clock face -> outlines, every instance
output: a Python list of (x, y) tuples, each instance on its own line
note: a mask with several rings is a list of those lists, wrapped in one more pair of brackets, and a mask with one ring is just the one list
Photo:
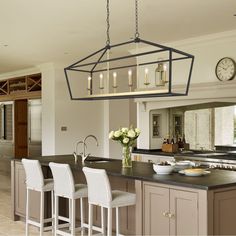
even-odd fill
[(220, 81), (224, 81), (231, 80), (235, 77), (236, 73), (236, 64), (234, 60), (230, 58), (226, 57), (224, 58), (223, 58), (217, 63), (215, 72), (217, 77)]

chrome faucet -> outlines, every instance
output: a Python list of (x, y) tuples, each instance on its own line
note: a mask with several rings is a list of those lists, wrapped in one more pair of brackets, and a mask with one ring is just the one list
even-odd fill
[(92, 138), (95, 139), (97, 147), (98, 145), (99, 147), (98, 141), (96, 137), (97, 136), (91, 135), (89, 135), (85, 137), (83, 141), (82, 141), (84, 145), (83, 150), (82, 157), (82, 161), (83, 163), (90, 154), (86, 154), (86, 147), (87, 149), (86, 141), (88, 138)]
[[(78, 159), (78, 148), (79, 144), (83, 144), (84, 149), (86, 147), (86, 143), (85, 145), (84, 141), (78, 141), (75, 146), (75, 151), (73, 153), (75, 159), (75, 163), (77, 163)], [(84, 153), (80, 153), (81, 155)]]

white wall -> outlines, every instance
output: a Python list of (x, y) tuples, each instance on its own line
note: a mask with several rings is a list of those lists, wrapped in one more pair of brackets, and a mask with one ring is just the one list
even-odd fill
[[(102, 156), (104, 147), (103, 144), (103, 117), (104, 119), (103, 110), (103, 101), (71, 101), (69, 95), (64, 73), (62, 66), (56, 64), (55, 71), (55, 98), (54, 96), (55, 104), (55, 154), (65, 154), (72, 153), (75, 148), (75, 143), (80, 140), (83, 140), (87, 135), (92, 134), (96, 136), (99, 141), (99, 146), (97, 147), (94, 140), (88, 138), (88, 152), (97, 155)], [(61, 131), (62, 126), (67, 127), (67, 131)], [(82, 147), (80, 147), (80, 151), (82, 151)]]
[[(109, 113), (109, 118), (108, 120), (104, 122), (106, 133), (104, 133), (104, 139), (108, 139), (108, 133), (110, 133), (106, 131), (116, 130), (122, 127), (130, 127), (132, 124), (135, 128), (136, 126), (136, 104), (132, 101), (134, 100), (113, 100), (106, 103), (106, 110), (109, 110), (108, 115)], [(108, 149), (109, 149), (104, 156), (106, 157), (110, 157), (118, 159), (122, 158), (121, 147), (120, 143), (117, 142), (112, 140), (108, 140), (110, 141), (105, 145), (108, 145)], [(104, 148), (106, 151), (107, 147)]]
[(40, 66), (40, 68), (42, 76), (42, 155), (51, 155), (55, 154), (55, 147), (56, 149), (55, 142), (55, 98), (55, 76), (54, 65), (50, 63), (49, 64), (45, 64)]

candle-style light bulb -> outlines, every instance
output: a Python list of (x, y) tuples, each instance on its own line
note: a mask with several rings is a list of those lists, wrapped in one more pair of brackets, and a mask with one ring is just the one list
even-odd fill
[(115, 72), (113, 72), (113, 88), (117, 88), (117, 73)]
[(101, 72), (99, 76), (100, 78), (99, 87), (100, 89), (104, 89), (104, 84), (103, 75)]
[(88, 95), (92, 95), (92, 77), (90, 76), (88, 76), (88, 84), (87, 85)]
[(144, 83), (145, 85), (149, 85), (150, 83), (149, 84), (148, 73), (149, 72), (148, 68), (145, 68), (145, 78)]
[(131, 88), (133, 86), (132, 75), (132, 70), (130, 70), (132, 69), (128, 70), (128, 84)]
[(87, 89), (90, 90), (91, 90), (91, 83), (92, 77), (90, 76), (88, 76), (88, 84)]

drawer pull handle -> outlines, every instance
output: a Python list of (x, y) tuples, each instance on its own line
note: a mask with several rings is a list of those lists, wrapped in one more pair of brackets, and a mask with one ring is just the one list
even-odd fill
[(165, 217), (169, 217), (169, 213), (168, 212), (164, 212), (161, 214)]
[(171, 213), (168, 213), (168, 217), (170, 218), (174, 218), (175, 215)]

